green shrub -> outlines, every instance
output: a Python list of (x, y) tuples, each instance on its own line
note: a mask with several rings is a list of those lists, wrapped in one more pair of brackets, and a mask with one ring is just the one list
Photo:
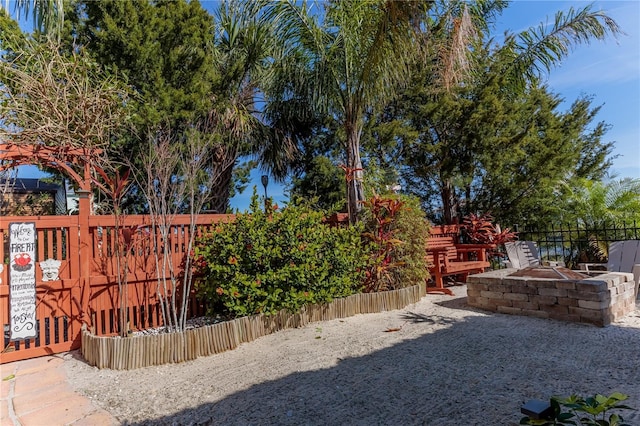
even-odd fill
[(200, 269), (196, 286), (200, 294), (232, 316), (243, 316), (259, 313), (272, 314), (282, 309), (297, 311), (305, 304), (328, 302), (335, 298), (347, 296), (361, 291), (364, 275), (370, 257), (361, 241), (362, 226), (351, 226), (347, 228), (333, 228), (323, 224), (324, 214), (293, 203), (281, 210), (267, 203), (266, 212), (261, 210), (255, 191), (249, 213), (237, 215), (234, 223), (218, 224), (212, 232), (199, 238), (194, 253), (194, 262)]
[(376, 195), (367, 200), (361, 213), (366, 231), (363, 236), (375, 246), (374, 258), (368, 274), (365, 286), (365, 291), (378, 291), (398, 289), (424, 283), (429, 276), (426, 258), (426, 243), (429, 233), (429, 227), (424, 213), (421, 209), (417, 198), (399, 195), (378, 196)]

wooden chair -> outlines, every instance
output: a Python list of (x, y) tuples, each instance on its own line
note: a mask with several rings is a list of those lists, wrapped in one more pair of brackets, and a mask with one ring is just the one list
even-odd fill
[(504, 244), (509, 261), (505, 262), (507, 268), (525, 269), (526, 267), (543, 265), (548, 266), (564, 266), (564, 262), (546, 261), (542, 262), (536, 244), (532, 241), (515, 241), (513, 242), (508, 242)]
[[(614, 272), (620, 272), (633, 273), (636, 287), (636, 298), (640, 296), (639, 292), (640, 282), (640, 240), (628, 240), (624, 241), (619, 241), (611, 242), (609, 246), (608, 261), (606, 265), (607, 271)], [(586, 263), (579, 264), (581, 270), (593, 271), (593, 267), (597, 265), (602, 266), (602, 264)]]
[(460, 275), (461, 281), (465, 282), (468, 275), (472, 273), (480, 273), (490, 266), (487, 256), (486, 251), (495, 246), (483, 244), (459, 244), (460, 229), (458, 225), (432, 226), (426, 248), (429, 271), (436, 287), (427, 287), (427, 293), (439, 292), (452, 295), (452, 291), (444, 287), (444, 276)]

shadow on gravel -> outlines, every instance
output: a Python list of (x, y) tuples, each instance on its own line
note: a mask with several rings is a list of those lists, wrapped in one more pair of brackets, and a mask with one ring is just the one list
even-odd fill
[[(298, 372), (279, 379), (258, 384), (212, 403), (205, 404), (158, 419), (126, 424), (131, 425), (451, 425), (516, 425), (521, 417), (519, 406), (528, 399), (546, 399), (553, 395), (609, 393), (617, 391), (631, 395), (627, 405), (640, 409), (640, 356), (640, 329), (614, 326), (603, 328), (532, 318), (503, 315), (469, 316), (459, 321), (409, 312), (404, 315), (410, 321), (414, 338), (360, 357), (337, 360), (334, 367), (319, 370)], [(640, 424), (640, 414), (636, 412), (621, 413), (630, 424)], [(452, 300), (443, 302), (443, 306), (461, 303)], [(176, 394), (176, 398), (188, 398), (189, 394)], [(424, 333), (420, 333), (419, 327), (425, 327)]]
[(440, 306), (452, 309), (470, 311), (470, 312), (491, 313), (491, 312), (470, 306), (467, 302), (467, 296), (463, 297), (460, 297), (448, 300), (439, 301), (434, 303)]
[(410, 311), (405, 314), (400, 315), (400, 318), (404, 320), (415, 324), (419, 323), (434, 324), (451, 324), (457, 321), (454, 319), (436, 315), (425, 315), (425, 314), (410, 312)]

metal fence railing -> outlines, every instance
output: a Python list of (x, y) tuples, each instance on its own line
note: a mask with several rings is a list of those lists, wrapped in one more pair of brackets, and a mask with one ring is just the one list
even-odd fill
[(550, 225), (546, 228), (529, 227), (516, 225), (512, 228), (518, 233), (518, 240), (533, 241), (537, 244), (542, 260), (562, 261), (570, 268), (578, 269), (578, 263), (589, 262), (607, 262), (609, 242), (616, 241), (640, 239), (640, 224), (635, 222), (627, 223), (606, 225), (599, 228), (586, 229), (578, 224)]

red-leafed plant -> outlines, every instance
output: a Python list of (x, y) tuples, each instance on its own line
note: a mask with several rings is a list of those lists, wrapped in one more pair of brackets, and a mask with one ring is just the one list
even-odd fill
[(363, 233), (363, 237), (374, 245), (376, 248), (373, 255), (373, 261), (369, 271), (366, 274), (364, 292), (374, 292), (389, 289), (393, 280), (392, 275), (395, 269), (403, 265), (402, 261), (394, 261), (392, 254), (398, 245), (403, 242), (395, 237), (392, 225), (395, 218), (403, 205), (403, 202), (397, 199), (384, 198), (377, 195), (375, 195), (364, 202), (364, 208), (370, 212), (372, 226), (370, 230)]
[(122, 200), (126, 194), (132, 182), (130, 178), (131, 169), (124, 167), (114, 167), (112, 173), (109, 173), (102, 168), (95, 166), (94, 169), (99, 175), (101, 179), (94, 178), (91, 182), (112, 200), (114, 213), (119, 215)]
[(512, 231), (508, 228), (502, 230), (499, 224), (493, 225), (494, 218), (489, 214), (480, 214), (482, 215), (469, 214), (463, 218), (462, 226), (463, 234), (469, 243), (484, 244), (500, 245), (517, 239), (517, 233)]
[(364, 291), (369, 292), (390, 290), (413, 285), (424, 281), (428, 273), (424, 252), (428, 230), (424, 214), (420, 208), (418, 200), (408, 197), (394, 195), (386, 196), (375, 195), (363, 203), (363, 213), (366, 230), (363, 234), (363, 238), (373, 245), (373, 258), (366, 275)]

